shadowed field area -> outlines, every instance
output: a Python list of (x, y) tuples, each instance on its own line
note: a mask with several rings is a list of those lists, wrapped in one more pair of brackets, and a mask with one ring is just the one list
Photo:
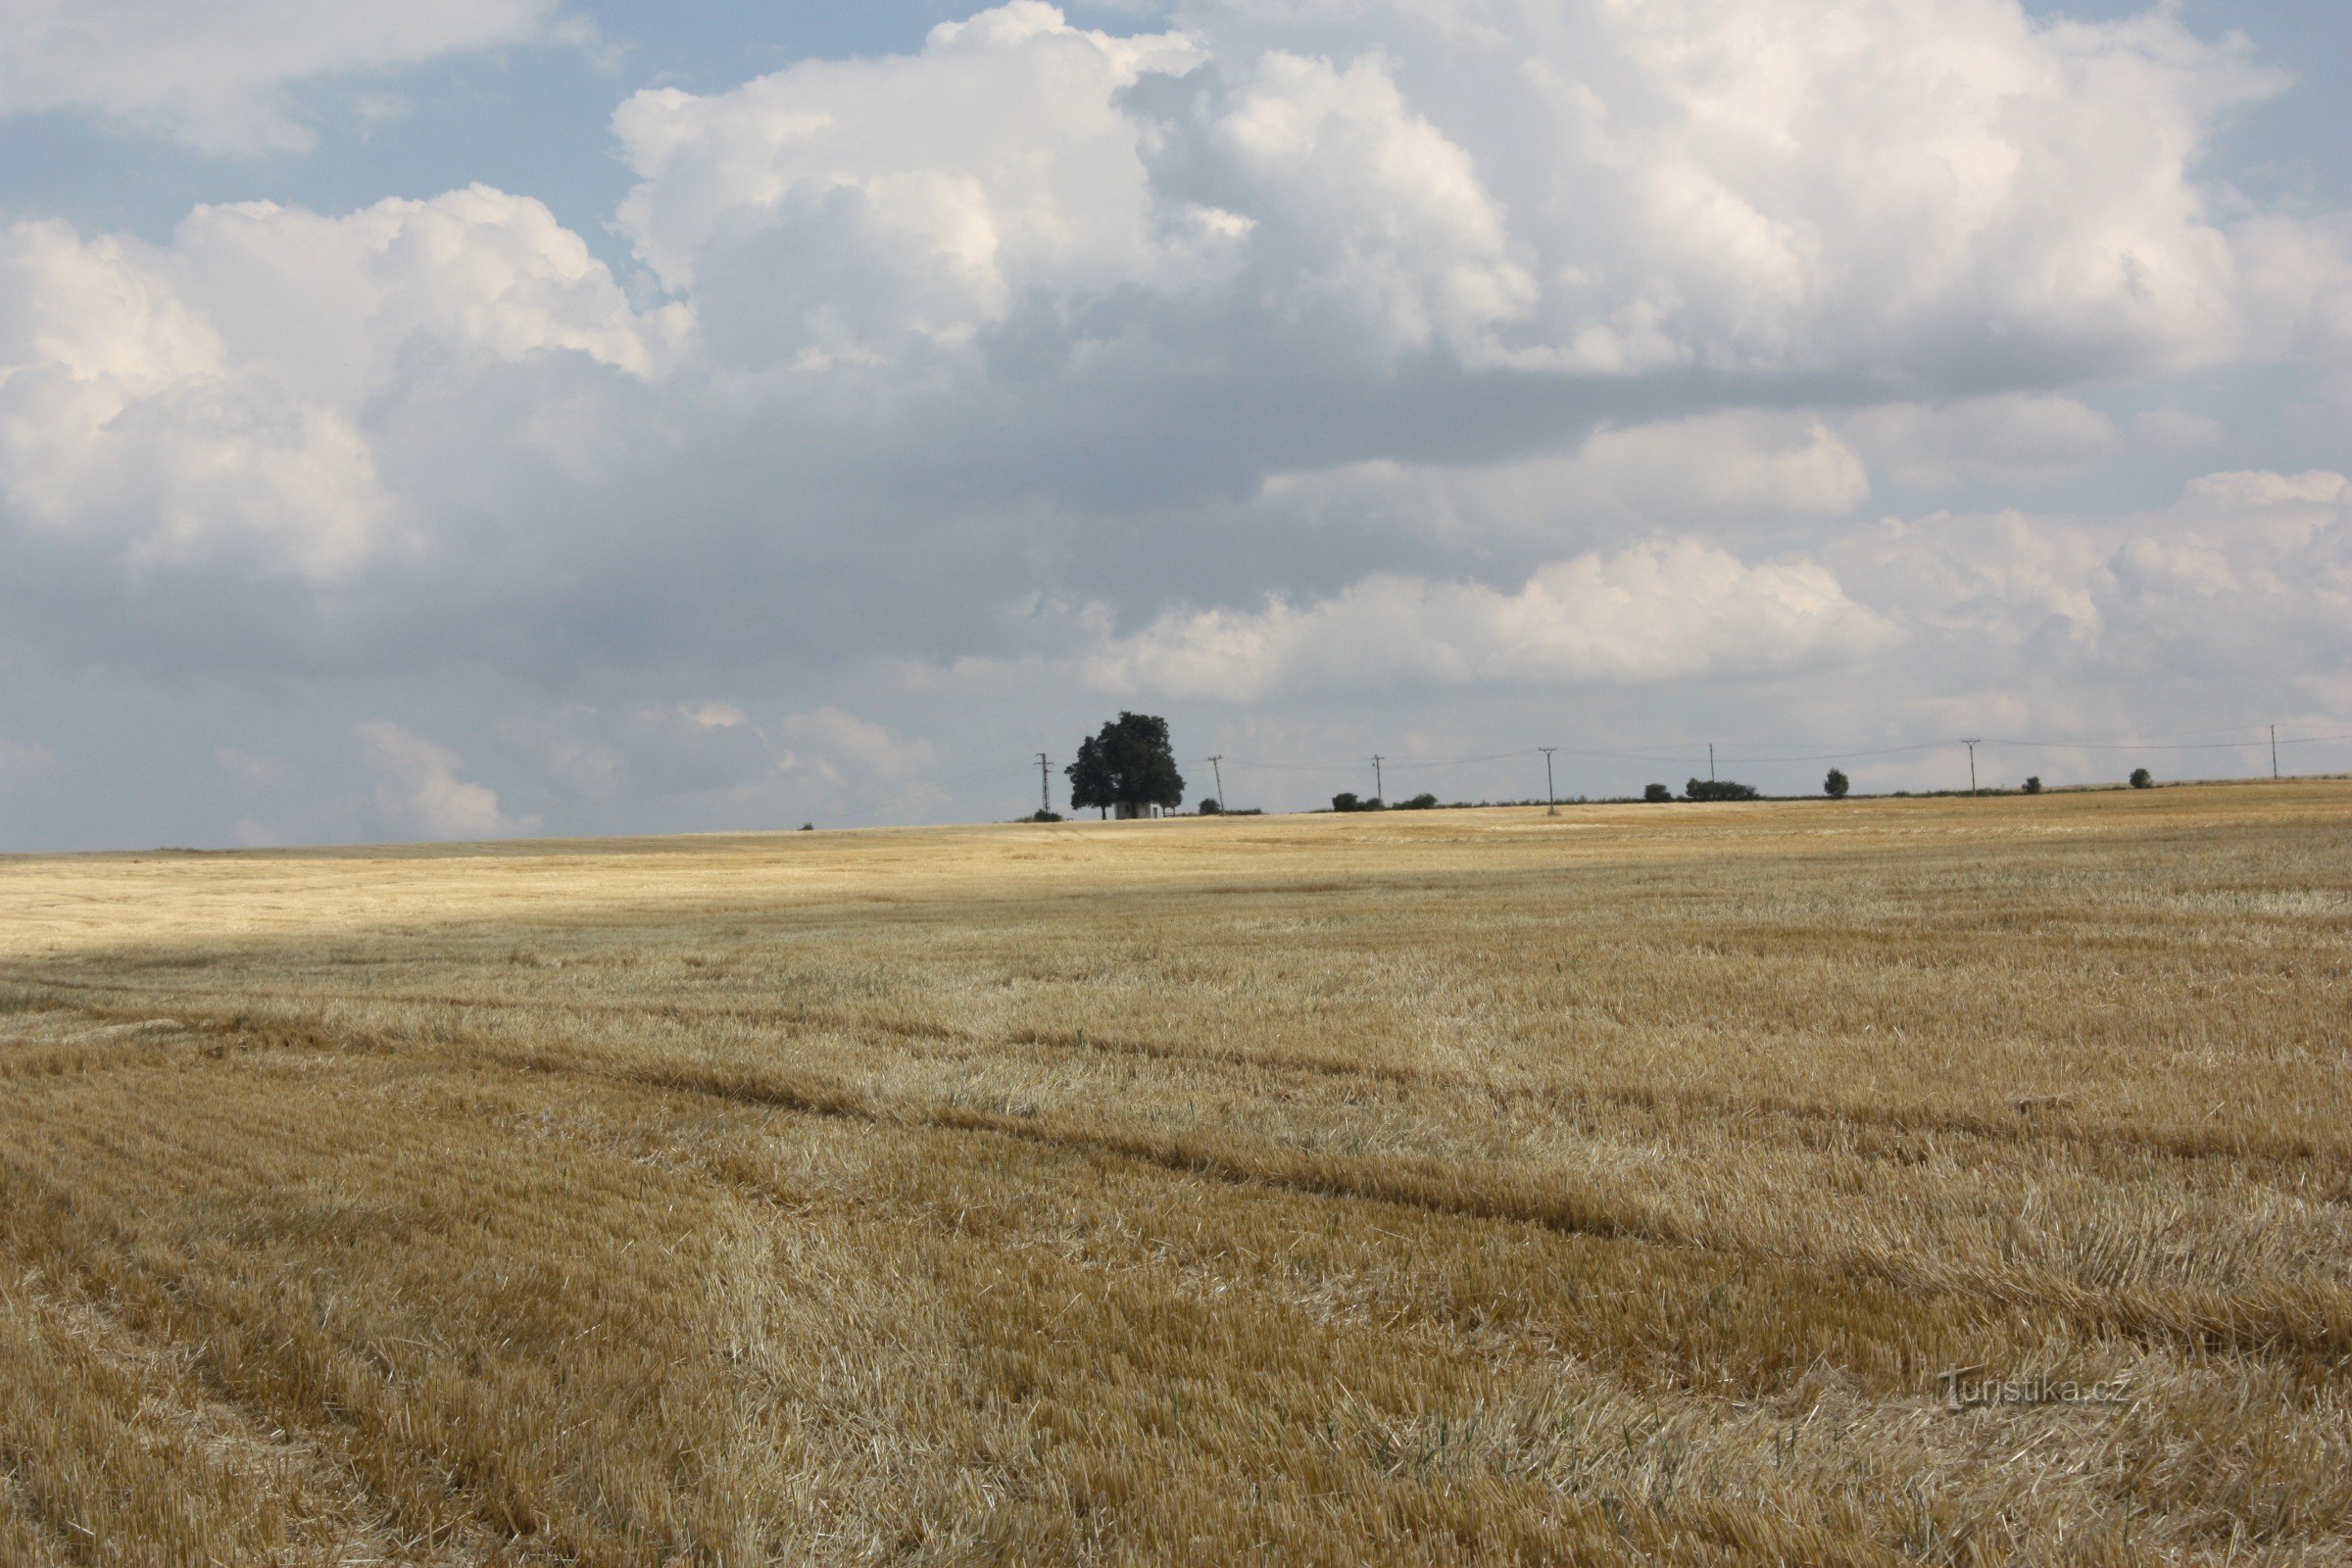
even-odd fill
[(0, 859), (0, 1563), (2342, 1563), (2352, 1543), (2352, 784), (2317, 782), (2026, 798), (1498, 810), (326, 852)]

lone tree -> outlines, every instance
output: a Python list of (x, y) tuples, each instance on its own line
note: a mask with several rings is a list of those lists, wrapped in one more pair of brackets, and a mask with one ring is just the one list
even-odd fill
[(2148, 789), (2153, 787), (2154, 781), (2149, 769), (2143, 766), (2133, 769), (2129, 778), (2129, 785), (2134, 789)]
[(1643, 798), (1645, 802), (1654, 804), (1671, 802), (1674, 797), (1670, 787), (1662, 783), (1652, 782), (1644, 786)]
[(2043, 785), (2038, 774), (2026, 778), (2023, 788), (2026, 795), (2036, 795), (2042, 793)]
[(1824, 787), (1827, 796), (1835, 800), (1841, 800), (1849, 793), (1850, 781), (1842, 770), (1833, 767), (1826, 775)]
[(1152, 806), (1173, 808), (1181, 804), (1185, 785), (1173, 758), (1167, 721), (1159, 716), (1122, 711), (1117, 719), (1105, 724), (1098, 735), (1080, 742), (1076, 760), (1064, 770), (1070, 782), (1072, 809), (1099, 808), (1106, 817), (1114, 808), (1124, 815), (1141, 815)]

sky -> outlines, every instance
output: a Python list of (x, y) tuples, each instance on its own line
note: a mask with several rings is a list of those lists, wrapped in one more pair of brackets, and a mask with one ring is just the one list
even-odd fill
[(1718, 769), (1780, 794), (1814, 790), (1833, 761), (1863, 790), (1964, 788), (1971, 736), (1987, 785), (2267, 774), (2274, 724), (2287, 771), (2352, 771), (2352, 44), (2337, 0), (1178, 0), (1099, 5), (559, 0), (0, 0), (0, 852), (435, 840), (995, 819), (1033, 809), (1084, 735), (1128, 708), (1168, 716), (1193, 802), (1222, 786), (1231, 807), (1304, 809), (1346, 790), (1470, 800), (1541, 797), (1546, 746), (1561, 795), (1617, 796)]

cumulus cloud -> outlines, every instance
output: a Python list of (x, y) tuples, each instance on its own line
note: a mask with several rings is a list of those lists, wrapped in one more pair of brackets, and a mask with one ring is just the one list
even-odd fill
[(79, 540), (96, 538), (132, 569), (179, 564), (210, 546), (252, 550), (270, 570), (317, 579), (334, 576), (364, 554), (388, 506), (368, 446), (346, 417), (302, 396), (279, 377), (235, 358), (214, 325), (177, 294), (132, 243), (108, 237), (86, 243), (62, 223), (24, 223), (0, 235), (0, 502), (20, 528)]
[(1449, 545), (1479, 547), (1519, 540), (1555, 543), (1667, 524), (1722, 526), (1758, 520), (1839, 516), (1850, 513), (1869, 498), (1869, 473), (1860, 455), (1815, 414), (1745, 410), (1603, 427), (1571, 451), (1481, 465), (1433, 465), (1378, 459), (1326, 469), (1270, 475), (1250, 510), (1268, 525), (1407, 534)]
[[(1510, 220), (1509, 245), (1542, 288), (1516, 334), (1496, 337), (1519, 364), (1607, 372), (1689, 366), (1730, 372), (1858, 370), (1893, 384), (2149, 369), (2230, 354), (2246, 328), (2234, 236), (2215, 220), (2188, 165), (2214, 116), (2282, 85), (2235, 45), (2201, 42), (2167, 9), (2114, 24), (2034, 23), (2013, 0), (1871, 0), (1827, 12), (1802, 0), (1679, 0), (1638, 7), (1493, 0), (1453, 7), (1409, 0), (1260, 6), (1237, 0), (1194, 0), (1179, 11), (1224, 60), (1270, 52), (1397, 60), (1400, 96), (1461, 147)], [(2274, 241), (2282, 281), (2305, 299), (2320, 262)]]
[(2352, 664), (2352, 483), (2336, 472), (2213, 474), (2193, 480), (2168, 508), (2108, 519), (2036, 516), (2015, 512), (1890, 520), (1839, 547), (1838, 570), (1875, 609), (1968, 649), (1972, 674), (1989, 675), (2011, 657), (2038, 664), (2044, 680), (2056, 671), (2155, 685), (2170, 679), (2244, 678), (2275, 690), (2312, 680), (2339, 680)]
[(1252, 613), (1218, 610), (1172, 613), (1094, 654), (1084, 667), (1090, 682), (1106, 691), (1247, 701), (1280, 692), (1653, 681), (1713, 675), (1734, 678), (1780, 672), (1810, 661), (1871, 654), (1900, 639), (1894, 626), (1848, 599), (1836, 577), (1815, 563), (1746, 564), (1721, 550), (1689, 540), (1583, 556), (1546, 565), (1514, 591), (1380, 573), (1331, 599), (1298, 606), (1279, 600)]
[(1385, 59), (1363, 54), (1346, 63), (1274, 50), (1203, 73), (1223, 77), (1221, 91), (1152, 124), (1152, 162), (1165, 189), (1194, 195), (1248, 241), (1249, 266), (1235, 279), (1240, 289), (1270, 304), (1278, 319), (1320, 326), (1342, 341), (1356, 340), (1380, 359), (1441, 347), (1472, 362), (1490, 358), (1497, 329), (1526, 316), (1540, 297), (1537, 281), (1519, 262), (1503, 209), (1482, 180), (1473, 157), (1405, 98)]
[(314, 138), (294, 114), (288, 87), (318, 76), (405, 66), (449, 53), (531, 39), (544, 29), (558, 0), (342, 0), (323, 6), (289, 0), (210, 0), (198, 6), (175, 0), (14, 0), (0, 14), (0, 113), (80, 109), (212, 152), (252, 153), (308, 147)]
[(1930, 406), (1902, 401), (1862, 410), (1844, 422), (1841, 433), (1876, 469), (1905, 486), (1941, 490), (1966, 482), (2039, 480), (2085, 472), (2116, 455), (2123, 441), (2115, 420), (2072, 398), (2050, 394), (2011, 393)]
[(772, 360), (865, 360), (915, 345), (968, 345), (980, 327), (1003, 319), (1022, 293), (1102, 292), (1132, 282), (1181, 281), (1184, 262), (1215, 250), (1227, 234), (1217, 215), (1163, 211), (1153, 198), (1138, 151), (1143, 128), (1119, 110), (1118, 95), (1145, 74), (1181, 70), (1198, 56), (1182, 35), (1118, 38), (1070, 26), (1057, 9), (1029, 0), (934, 27), (920, 56), (804, 63), (718, 96), (657, 88), (634, 95), (615, 115), (614, 129), (641, 182), (621, 209), (620, 223), (650, 267), (669, 285), (690, 291), (720, 348)]
[(465, 760), (455, 752), (389, 720), (372, 720), (356, 725), (351, 732), (364, 768), (371, 776), (371, 802), (380, 820), (398, 834), (431, 840), (466, 840), (502, 837), (529, 831), (540, 825), (540, 818), (509, 816), (492, 788), (459, 777)]
[(348, 579), (374, 559), (421, 544), (383, 472), (376, 428), (402, 400), (431, 394), (436, 376), (564, 353), (643, 377), (681, 328), (677, 310), (637, 315), (602, 265), (537, 202), (475, 186), (425, 202), (389, 200), (337, 220), (265, 203), (197, 209), (167, 247), (113, 236), (85, 237), (58, 221), (22, 222), (0, 231), (0, 526), (46, 545), (98, 551), (140, 576), (230, 560), (247, 575), (327, 585)]
[(1609, 376), (1693, 370), (1735, 377), (1835, 374), (1913, 387), (2146, 372), (2225, 359), (2292, 321), (2341, 313), (2342, 236), (2274, 215), (2233, 231), (2212, 214), (2189, 165), (2215, 116), (2281, 85), (2235, 45), (2199, 41), (2168, 11), (2108, 24), (2032, 23), (2014, 0), (1874, 0), (1825, 16), (1801, 0), (1561, 7), (1546, 1), (1182, 6), (1181, 31), (1132, 40), (1077, 29), (1038, 0), (1022, 0), (936, 32), (915, 57), (801, 65), (727, 94), (639, 93), (614, 122), (640, 181), (622, 224), (660, 274), (734, 317), (754, 276), (769, 281), (771, 305), (747, 314), (766, 355), (892, 352), (894, 337), (962, 345), (1034, 294), (1056, 304), (1078, 341), (1133, 332), (1137, 312), (1086, 309), (1141, 289), (1195, 333), (1236, 323), (1352, 360), (1439, 350), (1462, 366)]

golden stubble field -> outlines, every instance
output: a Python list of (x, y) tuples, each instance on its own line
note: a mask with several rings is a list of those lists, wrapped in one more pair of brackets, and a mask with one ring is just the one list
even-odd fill
[(2352, 1544), (2352, 784), (2313, 782), (2026, 798), (1506, 810), (337, 852), (0, 858), (0, 1563), (2340, 1563)]

